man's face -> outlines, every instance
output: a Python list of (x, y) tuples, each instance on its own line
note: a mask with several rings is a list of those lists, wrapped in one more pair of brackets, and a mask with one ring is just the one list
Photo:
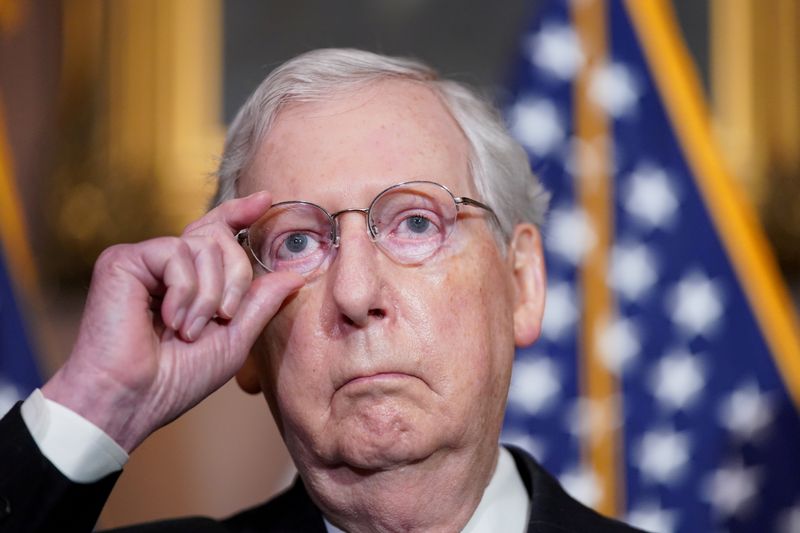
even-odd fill
[[(300, 468), (327, 468), (343, 465), (367, 469), (390, 469), (446, 452), (496, 446), (514, 351), (513, 313), (516, 294), (510, 266), (493, 241), (488, 214), (479, 209), (463, 209), (455, 230), (441, 250), (421, 265), (405, 266), (394, 262), (370, 241), (362, 213), (348, 213), (339, 217), (341, 244), (326, 272), (311, 279), (268, 325), (243, 372), (255, 371), (291, 453)], [(240, 196), (264, 189), (271, 192), (275, 202), (301, 199), (313, 202), (332, 212), (353, 207), (366, 207), (379, 192), (396, 183), (426, 179), (446, 186), (457, 196), (475, 196), (468, 169), (468, 142), (431, 90), (408, 82), (387, 81), (319, 103), (293, 105), (282, 110), (239, 186)]]

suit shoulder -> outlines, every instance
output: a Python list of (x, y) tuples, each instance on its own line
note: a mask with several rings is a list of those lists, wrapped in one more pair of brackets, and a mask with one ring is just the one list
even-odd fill
[(207, 517), (187, 517), (160, 521), (156, 521), (118, 528), (111, 530), (103, 530), (107, 533), (198, 533), (233, 533), (223, 523)]
[(272, 533), (307, 532), (316, 532), (325, 533), (326, 531), (321, 513), (309, 497), (302, 482), (298, 477), (290, 488), (263, 504), (241, 512), (225, 520), (224, 524), (228, 526), (230, 531), (245, 533), (267, 532)]
[(511, 453), (530, 497), (529, 531), (562, 533), (591, 531), (601, 533), (645, 533), (640, 530), (614, 519), (604, 516), (579, 502), (566, 493), (557, 480), (547, 472), (526, 452), (516, 447), (505, 445)]

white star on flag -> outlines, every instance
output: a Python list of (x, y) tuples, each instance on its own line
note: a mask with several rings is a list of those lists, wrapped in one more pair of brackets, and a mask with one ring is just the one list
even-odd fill
[(629, 524), (640, 529), (654, 533), (673, 533), (677, 520), (677, 514), (675, 511), (663, 509), (657, 502), (652, 501), (648, 501), (632, 507), (627, 515), (626, 520)]
[(619, 118), (632, 115), (635, 111), (641, 94), (641, 90), (638, 82), (629, 68), (621, 63), (612, 63), (596, 69), (590, 82), (589, 94), (590, 98), (610, 115), (615, 118)]
[(719, 283), (709, 278), (698, 270), (691, 270), (677, 283), (668, 291), (666, 299), (667, 306), (672, 320), (679, 330), (690, 336), (701, 336), (708, 337), (718, 326), (723, 313), (723, 307), (724, 293)]
[(532, 64), (560, 80), (565, 81), (571, 80), (584, 63), (585, 59), (578, 36), (570, 26), (563, 24), (545, 24), (539, 32), (526, 39), (525, 51)]
[(781, 512), (777, 520), (777, 533), (800, 533), (800, 500), (794, 506)]
[(676, 410), (686, 409), (693, 404), (704, 387), (706, 382), (706, 372), (701, 358), (682, 350), (676, 350), (668, 353), (658, 361), (654, 367), (650, 376), (650, 383), (654, 394), (662, 406), (669, 409)]
[(547, 224), (546, 241), (548, 249), (561, 257), (574, 266), (580, 263), (585, 253), (595, 245), (596, 237), (583, 210), (576, 207), (574, 208), (556, 208), (551, 213)]
[(745, 441), (753, 441), (763, 436), (766, 430), (772, 423), (774, 416), (774, 408), (768, 395), (761, 392), (756, 382), (752, 381), (739, 387), (721, 401), (719, 408), (719, 423), (739, 438)]
[(573, 467), (561, 474), (558, 478), (565, 491), (577, 500), (587, 506), (591, 507), (597, 504), (602, 496), (602, 490), (596, 474), (590, 469), (583, 467)]
[(608, 324), (600, 333), (598, 340), (601, 360), (608, 370), (619, 376), (626, 371), (639, 354), (641, 348), (640, 331), (633, 321), (625, 318), (617, 318)]
[(545, 338), (554, 342), (574, 334), (575, 325), (579, 317), (578, 307), (576, 303), (577, 296), (571, 284), (564, 282), (559, 282), (548, 286), (545, 308), (542, 325), (542, 333)]
[(747, 514), (757, 499), (758, 489), (762, 476), (759, 467), (747, 467), (738, 463), (720, 468), (707, 476), (701, 486), (701, 495), (704, 500), (710, 503), (715, 512), (720, 516), (726, 519), (735, 516), (740, 517)]
[(622, 191), (622, 200), (624, 209), (647, 229), (667, 229), (672, 225), (679, 206), (678, 194), (674, 188), (673, 181), (663, 169), (645, 163), (640, 165), (629, 175), (624, 179)]
[(561, 390), (561, 373), (559, 368), (552, 359), (542, 356), (536, 356), (517, 361), (512, 370), (512, 378), (509, 393), (509, 402), (530, 414), (536, 414), (549, 408), (553, 404)]
[(646, 245), (629, 242), (617, 244), (613, 248), (608, 282), (617, 293), (629, 301), (638, 301), (653, 287), (658, 278), (656, 261), (651, 251)]
[(529, 97), (516, 103), (511, 109), (509, 115), (510, 129), (514, 136), (530, 151), (539, 156), (544, 156), (557, 148), (564, 140), (566, 135), (560, 115), (554, 104), (548, 100)]
[(680, 481), (686, 473), (690, 457), (690, 440), (688, 434), (665, 428), (661, 428), (646, 432), (639, 441), (634, 451), (636, 463), (642, 475), (646, 480), (663, 485), (673, 485)]

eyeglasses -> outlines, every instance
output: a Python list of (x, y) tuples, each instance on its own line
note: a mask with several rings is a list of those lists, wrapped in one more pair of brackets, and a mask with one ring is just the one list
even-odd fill
[(404, 265), (420, 264), (432, 256), (442, 247), (454, 230), (461, 206), (472, 206), (488, 211), (497, 221), (497, 216), (489, 206), (467, 197), (455, 197), (445, 186), (429, 181), (412, 181), (391, 186), (377, 195), (367, 208), (350, 208), (331, 213), (316, 204), (304, 201), (288, 201), (272, 205), (265, 214), (247, 229), (241, 230), (237, 235), (238, 241), (247, 248), (257, 263), (267, 271), (290, 271), (306, 275), (326, 266), (341, 242), (337, 218), (342, 214), (356, 212), (365, 214), (367, 229), (372, 241), (393, 260)]

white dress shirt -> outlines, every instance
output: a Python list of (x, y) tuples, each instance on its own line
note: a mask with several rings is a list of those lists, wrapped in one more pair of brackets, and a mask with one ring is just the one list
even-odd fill
[[(511, 533), (524, 533), (527, 528), (529, 505), (527, 492), (510, 452), (501, 446), (497, 465), (493, 475), (474, 513), (461, 533), (494, 533), (498, 532)], [(326, 520), (325, 525), (328, 533), (346, 533)]]

